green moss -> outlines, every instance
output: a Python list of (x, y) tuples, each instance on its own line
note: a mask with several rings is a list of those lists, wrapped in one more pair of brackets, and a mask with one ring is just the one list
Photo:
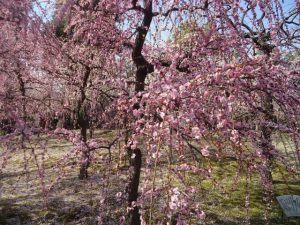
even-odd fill
[[(207, 215), (205, 224), (213, 224), (217, 223), (224, 224), (241, 224), (245, 222), (246, 214), (245, 200), (246, 194), (246, 178), (245, 171), (242, 169), (238, 172), (239, 167), (237, 160), (228, 159), (217, 162), (212, 160), (210, 163), (212, 170), (212, 179), (205, 179), (199, 182), (199, 176), (190, 174), (188, 178), (189, 184), (196, 185), (198, 192), (198, 199)], [(262, 201), (262, 187), (260, 183), (260, 177), (256, 172), (251, 175), (250, 189), (250, 208), (251, 224), (255, 224), (259, 225), (263, 224), (264, 205)], [(290, 194), (300, 194), (299, 180), (294, 180), (293, 176), (284, 170), (284, 166), (276, 164), (275, 163), (273, 172), (274, 184), (274, 196)], [(273, 224), (296, 224), (296, 220), (282, 220), (282, 210), (275, 199), (273, 200), (270, 218)], [(207, 162), (202, 165), (206, 167)], [(238, 179), (236, 179), (237, 171), (238, 173)]]

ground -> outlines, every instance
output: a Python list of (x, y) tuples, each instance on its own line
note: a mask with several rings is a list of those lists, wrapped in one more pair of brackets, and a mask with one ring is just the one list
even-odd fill
[[(63, 170), (58, 170), (56, 166), (60, 158), (70, 151), (71, 144), (62, 140), (48, 138), (44, 143), (47, 151), (43, 151), (37, 147), (33, 155), (31, 149), (27, 150), (27, 164), (24, 164), (24, 155), (22, 151), (12, 157), (0, 176), (0, 224), (6, 225), (31, 224), (97, 224), (100, 214), (105, 224), (120, 224), (116, 218), (125, 212), (124, 203), (117, 201), (115, 197), (117, 193), (124, 190), (126, 182), (128, 163), (124, 160), (119, 164), (115, 163), (93, 164), (89, 170), (90, 177), (83, 181), (78, 179), (78, 167), (75, 159), (67, 160)], [(234, 225), (245, 224), (246, 213), (245, 202), (246, 186), (245, 171), (239, 169), (239, 164), (234, 158), (230, 157), (221, 160), (211, 159), (210, 164), (213, 170), (213, 175), (211, 179), (204, 179), (192, 174), (188, 174), (188, 183), (194, 185), (199, 193), (194, 201), (199, 201), (202, 208), (206, 214), (206, 220), (195, 222), (195, 224)], [(275, 164), (273, 172), (275, 196), (289, 194), (300, 194), (299, 176), (287, 173), (281, 164)], [(259, 176), (253, 173), (249, 188), (250, 194), (250, 206), (251, 224), (263, 224), (263, 215), (264, 207), (261, 200), (262, 192)], [(271, 217), (272, 224), (300, 224), (300, 220), (282, 218), (282, 211), (275, 199), (272, 204)], [(108, 151), (102, 150), (97, 156), (107, 159)], [(275, 139), (276, 145), (284, 151), (282, 142)], [(37, 169), (36, 158), (39, 168), (44, 168), (44, 173)], [(114, 133), (105, 135), (108, 139), (113, 137)], [(118, 146), (112, 151), (119, 152)], [(104, 201), (102, 197), (105, 193), (107, 197)], [(293, 155), (288, 156), (293, 160)], [(113, 162), (119, 161), (114, 158)], [(104, 206), (107, 210), (103, 212)], [(155, 215), (159, 213), (154, 210)]]

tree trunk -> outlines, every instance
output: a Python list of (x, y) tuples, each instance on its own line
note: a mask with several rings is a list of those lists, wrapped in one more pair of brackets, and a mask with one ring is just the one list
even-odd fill
[[(132, 171), (130, 171), (129, 184), (128, 189), (127, 187), (128, 199), (128, 206), (133, 208), (132, 209), (130, 215), (131, 225), (139, 225), (141, 224), (139, 210), (137, 206), (132, 204), (137, 201), (138, 195), (138, 191), (140, 176), (142, 161), (142, 157), (141, 150), (138, 148), (134, 149), (128, 149), (128, 153), (130, 161), (130, 164)], [(134, 157), (131, 156), (134, 154)]]
[[(273, 158), (271, 153), (270, 155), (270, 149), (269, 145), (272, 141), (271, 137), (272, 133), (272, 128), (266, 126), (262, 126), (261, 130), (262, 136), (262, 141), (261, 145), (262, 149), (262, 165), (263, 163), (262, 178), (261, 176), (263, 187), (263, 201), (266, 207), (264, 216), (265, 224), (269, 224), (269, 219), (268, 219), (271, 208), (271, 204), (273, 199), (273, 189), (272, 166), (272, 162)], [(266, 122), (269, 122), (274, 121), (274, 110), (272, 101), (272, 97), (268, 94), (264, 94), (262, 98), (262, 106), (265, 112), (264, 113), (264, 118)]]
[[(79, 179), (84, 179), (88, 178), (88, 168), (90, 164), (90, 153), (88, 148), (86, 148), (84, 152), (82, 154), (82, 161), (79, 173)], [(80, 123), (81, 130), (81, 134), (82, 140), (85, 144), (87, 140), (87, 131), (88, 125), (87, 120), (85, 120), (81, 122), (83, 123), (81, 125)]]
[[(270, 152), (270, 145), (272, 141), (271, 137), (273, 130), (272, 128), (265, 125), (260, 127), (261, 131), (262, 140), (261, 144), (262, 152), (262, 170), (261, 179), (263, 191), (263, 202), (266, 206), (264, 214), (264, 220), (266, 225), (270, 224), (269, 219), (269, 214), (271, 210), (271, 205), (273, 198), (273, 189), (272, 166), (272, 162), (273, 158)], [(276, 120), (274, 114), (274, 108), (273, 104), (272, 97), (268, 92), (262, 93), (261, 101), (261, 105), (263, 110), (264, 116), (264, 122), (275, 122)], [(252, 39), (256, 45), (257, 44), (258, 48), (263, 51), (266, 56), (271, 57), (271, 54), (274, 47), (266, 42), (267, 40), (261, 40), (260, 42), (253, 38)]]
[[(135, 86), (135, 93), (143, 92), (145, 87), (145, 80), (148, 74), (154, 71), (154, 66), (146, 60), (142, 54), (142, 50), (145, 42), (146, 37), (152, 21), (153, 16), (152, 9), (152, 0), (144, 0), (144, 9), (143, 13), (144, 15), (142, 23), (138, 30), (137, 34), (133, 48), (132, 55), (132, 59), (136, 67)], [(130, 167), (132, 171), (129, 177), (129, 184), (127, 188), (128, 198), (128, 206), (132, 208), (133, 202), (137, 202), (138, 194), (138, 190), (141, 170), (142, 160), (142, 154), (139, 148), (132, 149), (130, 146), (127, 150), (129, 156), (130, 162)], [(139, 211), (138, 207), (134, 206), (129, 215), (131, 225), (140, 225), (141, 223)], [(136, 109), (140, 108), (139, 102), (133, 107)], [(133, 1), (133, 8), (137, 8), (136, 1)], [(135, 157), (131, 157), (134, 153)]]
[(90, 67), (86, 66), (81, 88), (80, 89), (81, 96), (78, 102), (77, 111), (78, 123), (80, 127), (82, 141), (84, 142), (86, 148), (85, 149), (82, 154), (82, 161), (79, 173), (79, 179), (86, 179), (88, 176), (88, 168), (90, 164), (90, 154), (89, 149), (86, 143), (87, 141), (87, 132), (89, 125), (89, 120), (88, 116), (86, 112), (87, 111), (85, 102), (86, 98), (86, 93), (85, 93), (87, 85), (87, 84), (91, 71)]

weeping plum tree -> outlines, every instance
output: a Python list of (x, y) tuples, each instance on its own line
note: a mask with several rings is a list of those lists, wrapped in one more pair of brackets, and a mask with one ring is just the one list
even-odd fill
[(43, 102), (46, 98), (41, 89), (42, 84), (46, 84), (49, 80), (46, 76), (44, 80), (40, 79), (38, 70), (40, 63), (39, 56), (41, 53), (39, 47), (39, 39), (40, 37), (38, 27), (39, 22), (35, 20), (36, 18), (31, 9), (32, 1), (13, 1), (11, 2), (1, 1), (1, 16), (0, 20), (1, 26), (1, 37), (0, 41), (1, 49), (1, 57), (0, 61), (1, 69), (1, 121), (6, 120), (10, 121), (10, 132), (25, 133), (26, 123), (30, 124), (35, 127), (34, 118), (41, 110), (47, 108)]
[[(52, 70), (44, 68), (54, 80), (58, 81), (62, 77), (68, 77), (79, 94), (76, 99), (76, 108), (81, 130), (81, 139), (77, 140), (85, 157), (81, 175), (86, 177), (89, 158), (89, 148), (83, 147), (86, 142), (87, 116), (84, 112), (86, 108), (88, 80), (94, 66), (95, 73), (106, 74), (91, 86), (103, 85), (118, 97), (115, 101), (120, 127), (125, 127), (125, 147), (130, 163), (127, 191), (127, 215), (121, 218), (122, 222), (129, 220), (131, 225), (146, 224), (161, 224), (165, 223), (190, 224), (197, 219), (203, 219), (205, 215), (197, 199), (198, 189), (187, 181), (186, 173), (194, 173), (201, 179), (209, 179), (213, 172), (209, 164), (198, 163), (199, 159), (204, 160), (214, 157), (221, 159), (229, 155), (235, 158), (247, 172), (260, 174), (263, 191), (263, 199), (266, 206), (264, 218), (265, 224), (269, 224), (269, 213), (272, 200), (272, 163), (276, 161), (284, 165), (289, 171), (294, 170), (288, 161), (272, 142), (272, 135), (276, 132), (288, 134), (295, 142), (295, 151), (300, 161), (299, 130), (299, 65), (296, 59), (287, 62), (284, 57), (290, 52), (299, 51), (299, 1), (293, 1), (286, 5), (283, 1), (255, 0), (235, 1), (214, 0), (172, 1), (151, 0), (113, 1), (99, 0), (67, 0), (59, 11), (56, 21), (67, 20), (63, 38), (56, 36), (54, 31), (42, 32), (45, 38), (43, 51), (46, 57), (53, 59), (59, 55), (59, 60), (53, 60)], [(135, 77), (127, 76), (126, 70), (129, 58), (135, 69)], [(184, 37), (176, 35), (170, 40), (169, 36), (184, 27)], [(163, 169), (157, 165), (167, 161), (167, 168)], [(246, 196), (246, 206), (249, 206), (249, 196)], [(159, 215), (156, 209), (161, 209), (164, 215)], [(250, 215), (248, 214), (246, 223), (250, 224)], [(8, 50), (12, 51), (16, 48), (12, 46)], [(25, 57), (24, 62), (32, 60)], [(141, 183), (141, 174), (145, 179)], [(8, 19), (0, 17), (10, 23)], [(3, 105), (4, 98), (0, 98)], [(97, 108), (93, 115), (97, 115)]]
[[(39, 1), (14, 1), (10, 2), (1, 2), (1, 9), (3, 17), (1, 17), (2, 28), (1, 44), (3, 56), (1, 60), (1, 103), (1, 124), (5, 122), (11, 124), (5, 125), (2, 129), (9, 129), (12, 134), (3, 137), (3, 144), (7, 145), (20, 135), (22, 136), (22, 148), (27, 148), (24, 142), (29, 141), (31, 136), (35, 133), (58, 136), (63, 136), (72, 142), (83, 154), (79, 178), (87, 178), (87, 169), (90, 162), (90, 151), (101, 148), (111, 148), (103, 144), (102, 138), (97, 138), (87, 141), (87, 129), (98, 125), (103, 118), (104, 109), (114, 97), (111, 93), (112, 88), (104, 84), (109, 73), (111, 80), (113, 77), (108, 68), (105, 68), (106, 62), (113, 63), (99, 54), (78, 37), (73, 37), (70, 33), (68, 37), (57, 34), (57, 28), (52, 26), (52, 22), (43, 17), (47, 10)], [(74, 118), (81, 130), (79, 138), (75, 131), (67, 131), (63, 129), (53, 132), (57, 125), (57, 121), (62, 119), (66, 116)], [(3, 155), (3, 163), (8, 159), (12, 149), (10, 149)], [(59, 128), (64, 128), (64, 121), (58, 122)], [(81, 154), (77, 154), (79, 159)]]
[[(100, 139), (93, 138), (93, 129), (101, 124), (105, 115), (104, 112), (111, 101), (115, 98), (114, 93), (114, 87), (105, 84), (110, 79), (114, 79), (114, 61), (111, 51), (114, 51), (114, 46), (112, 42), (95, 48), (95, 45), (90, 43), (90, 40), (85, 37), (86, 34), (78, 32), (83, 24), (74, 23), (70, 18), (73, 15), (80, 15), (83, 11), (86, 21), (82, 21), (84, 24), (98, 17), (92, 13), (87, 15), (89, 7), (81, 7), (79, 2), (74, 3), (73, 7), (67, 3), (62, 5), (57, 2), (56, 6), (55, 15), (49, 23), (55, 33), (48, 34), (47, 38), (44, 39), (45, 45), (44, 51), (45, 59), (49, 55), (56, 58), (51, 62), (49, 66), (43, 69), (47, 71), (51, 71), (51, 76), (60, 89), (62, 95), (59, 99), (61, 103), (60, 107), (56, 108), (56, 113), (61, 114), (62, 119), (64, 113), (72, 117), (74, 126), (80, 129), (80, 142), (82, 154), (79, 175), (80, 180), (88, 177), (88, 168), (91, 162), (91, 153), (95, 148)], [(114, 23), (106, 24), (101, 25), (107, 29), (114, 29)], [(88, 140), (88, 128), (90, 132), (90, 140)], [(94, 142), (95, 146), (89, 145)], [(101, 32), (105, 32), (104, 28)], [(107, 16), (108, 21), (110, 16)]]
[[(297, 2), (293, 3), (294, 8), (286, 9), (280, 2), (260, 1), (230, 2), (218, 1), (176, 2), (142, 1), (144, 2), (132, 1), (131, 4), (117, 5), (109, 2), (109, 7), (114, 7), (113, 11), (116, 15), (116, 23), (126, 23), (122, 30), (123, 39), (118, 40), (131, 52), (132, 61), (136, 67), (135, 86), (135, 96), (121, 101), (120, 112), (125, 112), (126, 121), (131, 119), (133, 126), (132, 138), (128, 143), (128, 152), (131, 157), (132, 173), (129, 183), (128, 194), (128, 202), (132, 205), (132, 224), (140, 224), (139, 214), (136, 203), (138, 196), (138, 188), (141, 164), (141, 151), (137, 144), (140, 136), (146, 136), (143, 146), (151, 146), (146, 153), (153, 152), (155, 160), (148, 159), (149, 164), (157, 162), (163, 136), (166, 140), (172, 130), (176, 132), (177, 144), (168, 143), (178, 150), (183, 148), (182, 143), (186, 142), (188, 146), (205, 156), (209, 154), (206, 146), (193, 146), (190, 142), (191, 138), (199, 139), (218, 134), (217, 141), (220, 150), (225, 147), (222, 142), (231, 146), (236, 158), (242, 161), (246, 161), (261, 174), (261, 179), (264, 189), (264, 200), (268, 205), (272, 198), (272, 185), (271, 166), (273, 158), (286, 163), (282, 156), (272, 144), (271, 135), (274, 130), (289, 133), (297, 139), (297, 111), (300, 104), (295, 96), (298, 87), (291, 86), (291, 81), (297, 79), (298, 72), (286, 70), (288, 66), (283, 59), (285, 52), (292, 48), (296, 48), (299, 41), (299, 6)], [(166, 29), (171, 30), (189, 19), (195, 20), (199, 27), (188, 38), (191, 46), (188, 51), (175, 43), (164, 43), (163, 36)], [(246, 146), (245, 138), (253, 144), (253, 152), (243, 151)], [(284, 115), (284, 123), (276, 120), (275, 109)], [(251, 119), (238, 119), (241, 108)], [(265, 220), (268, 221), (268, 210), (266, 209)], [(147, 76), (149, 81), (146, 85)]]

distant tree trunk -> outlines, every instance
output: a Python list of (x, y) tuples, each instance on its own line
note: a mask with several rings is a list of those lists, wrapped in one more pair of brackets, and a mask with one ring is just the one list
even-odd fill
[[(19, 62), (17, 65), (18, 65), (17, 77), (19, 85), (19, 90), (21, 94), (21, 107), (22, 105), (21, 111), (22, 115), (22, 119), (26, 127), (27, 123), (27, 119), (26, 104), (26, 92), (25, 83), (22, 76), (20, 72), (21, 70)], [(29, 178), (28, 167), (28, 159), (26, 155), (25, 136), (24, 129), (25, 127), (22, 128), (21, 137), (21, 144), (23, 151), (24, 167), (24, 171), (26, 172), (26, 176), (27, 182)]]
[[(25, 100), (26, 96), (26, 92), (25, 83), (20, 72), (21, 70), (20, 65), (18, 62), (18, 67), (19, 71), (17, 73), (17, 77), (19, 85), (19, 90), (21, 94), (21, 103), (22, 109), (21, 107), (22, 119), (25, 124), (27, 121), (26, 106), (26, 102)], [(22, 131), (22, 143), (24, 140), (24, 135)]]
[[(79, 173), (79, 179), (84, 179), (88, 178), (88, 168), (90, 164), (90, 153), (88, 148), (86, 148), (84, 152), (82, 154), (82, 161)], [(81, 114), (83, 114), (79, 120), (80, 129), (82, 141), (86, 144), (87, 140), (88, 121), (85, 117), (85, 114), (83, 113)]]
[(80, 168), (79, 175), (79, 179), (86, 179), (88, 176), (88, 170), (90, 163), (90, 153), (87, 144), (86, 145), (87, 139), (87, 132), (89, 125), (89, 118), (86, 112), (87, 111), (86, 106), (86, 93), (85, 93), (88, 81), (91, 71), (90, 67), (86, 66), (84, 75), (82, 85), (80, 89), (81, 96), (78, 102), (77, 110), (77, 114), (78, 122), (80, 129), (81, 138), (84, 143), (86, 147), (84, 151), (82, 153), (82, 162)]

